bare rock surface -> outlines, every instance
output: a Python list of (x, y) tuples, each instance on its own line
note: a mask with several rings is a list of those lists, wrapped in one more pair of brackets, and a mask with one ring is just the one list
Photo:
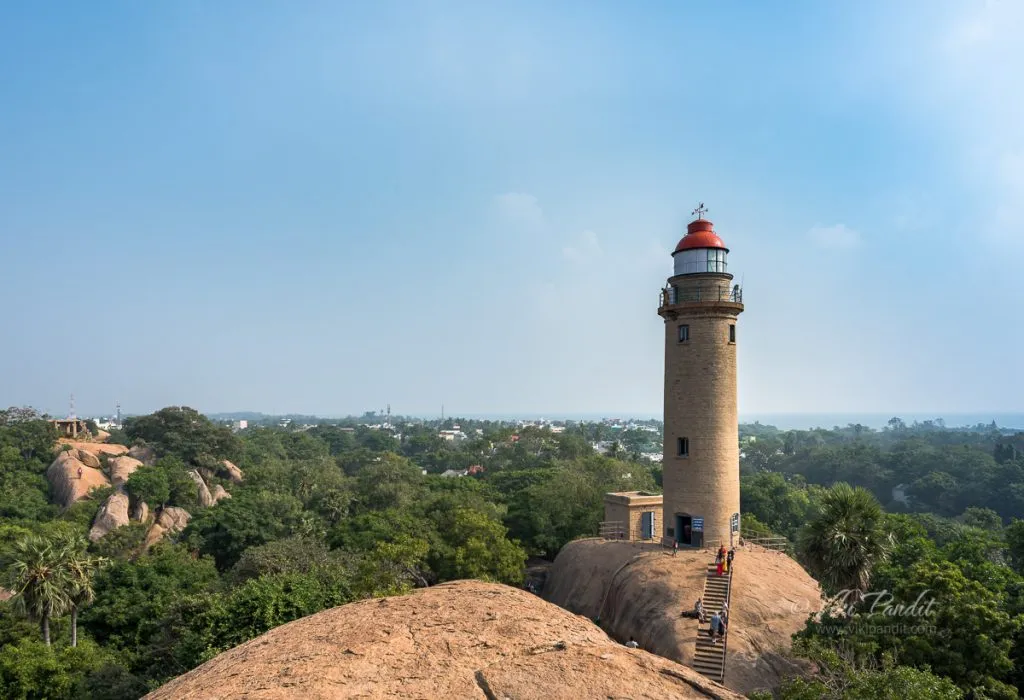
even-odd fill
[(86, 441), (58, 440), (57, 451), (63, 450), (65, 445), (69, 445), (71, 448), (89, 453), (97, 457), (101, 455), (111, 455), (115, 456), (128, 453), (128, 447), (121, 445)]
[(109, 469), (111, 484), (116, 487), (124, 485), (132, 473), (140, 467), (143, 466), (143, 462), (127, 455), (108, 457), (107, 462)]
[(201, 475), (195, 469), (188, 472), (189, 477), (196, 483), (197, 489), (197, 496), (201, 507), (208, 507), (214, 505), (215, 501), (207, 485)]
[(102, 467), (102, 463), (98, 455), (92, 452), (80, 448), (71, 450), (76, 458), (85, 465), (92, 468), (99, 469)]
[(180, 507), (167, 507), (162, 509), (147, 533), (143, 547), (147, 549), (166, 535), (179, 532), (185, 529), (191, 517), (189, 513)]
[[(549, 571), (543, 594), (546, 600), (592, 619), (600, 617), (602, 627), (621, 640), (633, 636), (642, 648), (687, 665), (693, 663), (698, 627), (697, 620), (681, 617), (682, 610), (692, 610), (697, 599), (702, 596), (707, 567), (714, 559), (714, 551), (681, 549), (676, 556), (657, 545), (645, 545), (594, 538), (574, 541), (562, 549)], [(737, 547), (731, 597), (725, 685), (741, 694), (772, 687), (795, 670), (785, 654), (790, 647), (792, 634), (804, 628), (809, 613), (820, 610), (823, 602), (819, 584), (795, 561), (783, 553), (752, 545)]]
[(190, 700), (228, 698), (321, 700), (331, 698), (499, 699), (684, 698), (710, 698), (740, 700), (741, 696), (670, 660), (620, 645), (587, 620), (548, 603), (524, 590), (475, 581), (458, 581), (418, 590), (405, 596), (367, 600), (335, 608), (286, 624), (224, 653), (145, 696), (151, 700)]
[(97, 514), (89, 533), (89, 539), (94, 542), (98, 540), (116, 528), (129, 524), (129, 498), (124, 489), (120, 488), (110, 495)]
[(223, 460), (222, 463), (223, 470), (232, 483), (239, 484), (244, 480), (244, 475), (241, 469), (231, 462), (227, 460)]
[(225, 490), (220, 484), (215, 485), (212, 491), (212, 499), (214, 503), (216, 503), (223, 499), (231, 499), (231, 494)]
[(50, 485), (51, 497), (54, 502), (65, 508), (79, 500), (87, 497), (91, 490), (109, 485), (109, 481), (101, 470), (88, 466), (78, 459), (79, 451), (74, 449), (60, 452), (54, 461), (46, 471), (46, 476)]

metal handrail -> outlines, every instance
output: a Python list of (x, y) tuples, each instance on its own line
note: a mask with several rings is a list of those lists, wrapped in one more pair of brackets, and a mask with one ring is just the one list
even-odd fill
[(684, 290), (667, 287), (660, 290), (659, 299), (659, 308), (676, 304), (690, 302), (706, 302), (713, 301), (737, 303), (742, 303), (742, 290), (738, 285), (732, 288), (717, 285), (705, 288), (701, 287)]
[(724, 680), (726, 671), (728, 639), (732, 624), (733, 613), (731, 603), (732, 580), (733, 574), (733, 568), (730, 563), (728, 574), (729, 581), (728, 590), (726, 598), (726, 603), (728, 607), (728, 622), (726, 626), (726, 630), (723, 641), (722, 670), (721, 680), (719, 682), (724, 684)]

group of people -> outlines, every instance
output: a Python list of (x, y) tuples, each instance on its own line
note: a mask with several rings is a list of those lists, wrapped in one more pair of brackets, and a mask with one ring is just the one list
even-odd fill
[(731, 570), (735, 554), (735, 550), (731, 547), (727, 552), (723, 543), (717, 552), (715, 561), (717, 568), (717, 575), (721, 576), (730, 571)]
[[(729, 612), (728, 606), (728, 602), (724, 602), (721, 609), (710, 617), (710, 623), (709, 635), (715, 643), (719, 639), (724, 637), (727, 629)], [(701, 623), (709, 622), (707, 618), (702, 599), (698, 599), (695, 604), (693, 616)]]

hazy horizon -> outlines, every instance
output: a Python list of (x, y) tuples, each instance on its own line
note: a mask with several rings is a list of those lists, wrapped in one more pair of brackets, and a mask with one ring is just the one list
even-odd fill
[(667, 4), (638, 8), (619, 3), (309, 2), (126, 3), (7, 4), (0, 9), (0, 61), (17, 68), (0, 81), (0, 291), (7, 300), (8, 341), (0, 345), (0, 404), (36, 404), (63, 415), (71, 392), (82, 415), (188, 405), (213, 413), (248, 404), (287, 413), (331, 414), (389, 402), (406, 413), (429, 415), (443, 403), (466, 413), (525, 414), (538, 405), (567, 416), (578, 406), (619, 406), (624, 414), (661, 410), (664, 326), (656, 311), (659, 290), (672, 272), (671, 252), (700, 200), (730, 250), (730, 270), (744, 287), (746, 310), (738, 321), (739, 409), (742, 415), (922, 413), (1012, 413), (1022, 409), (1024, 324), (1008, 322), (1005, 308), (1024, 298), (1024, 129), (1017, 75), (1024, 66), (1024, 4), (947, 1), (728, 7)]
[[(859, 424), (875, 429), (883, 429), (891, 418), (897, 417), (908, 423), (943, 420), (947, 428), (973, 427), (979, 424), (988, 424), (994, 421), (1000, 429), (1024, 430), (1024, 412), (977, 411), (940, 414), (921, 412), (885, 413), (861, 413), (839, 412), (805, 413), (798, 412), (778, 413), (739, 414), (739, 424), (761, 423), (785, 430), (803, 430), (817, 428), (845, 427), (852, 424)], [(663, 420), (661, 413), (641, 413), (616, 411), (600, 412), (589, 411), (571, 412), (463, 413), (446, 411), (444, 418), (513, 421), (519, 420), (528, 421), (544, 420), (559, 421), (595, 421), (607, 419), (636, 420)], [(281, 417), (287, 415), (309, 416), (324, 420), (335, 420), (357, 417), (374, 411), (322, 414), (303, 412), (271, 413), (260, 411), (230, 411), (202, 412), (206, 415), (216, 418), (244, 415), (256, 415), (268, 417)], [(405, 413), (393, 411), (392, 416), (428, 420), (440, 420), (440, 411), (435, 414)], [(110, 412), (95, 414), (78, 414), (89, 417), (110, 416)], [(62, 414), (46, 411), (51, 415), (57, 416)], [(133, 412), (123, 415), (141, 415)]]

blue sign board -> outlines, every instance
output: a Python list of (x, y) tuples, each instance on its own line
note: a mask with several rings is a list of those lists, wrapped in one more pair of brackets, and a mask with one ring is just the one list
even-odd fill
[(704, 521), (703, 518), (693, 518), (692, 520), (691, 527), (692, 531), (698, 531), (702, 532), (703, 530)]

